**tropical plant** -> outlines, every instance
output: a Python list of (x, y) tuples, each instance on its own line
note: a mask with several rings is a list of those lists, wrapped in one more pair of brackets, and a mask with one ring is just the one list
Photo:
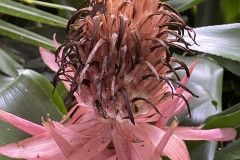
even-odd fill
[[(50, 114), (53, 121), (60, 121), (65, 114), (75, 105), (74, 101), (66, 106), (64, 104), (64, 100), (68, 94), (68, 90), (64, 87), (63, 83), (58, 83), (54, 91), (54, 87), (51, 83), (55, 74), (44, 64), (40, 56), (38, 47), (41, 46), (54, 52), (55, 48), (52, 38), (56, 32), (58, 42), (63, 43), (66, 36), (65, 29), (69, 19), (84, 0), (52, 0), (49, 2), (34, 0), (0, 0), (0, 7), (0, 83), (0, 109), (8, 112), (38, 124), (42, 124), (41, 118)], [(188, 119), (188, 111), (186, 110), (177, 116), (179, 122), (179, 126), (198, 126), (201, 124), (205, 124), (203, 129), (225, 128), (229, 127), (234, 128), (239, 132), (240, 120), (239, 86), (240, 66), (240, 50), (239, 46), (240, 40), (240, 2), (236, 0), (169, 0), (167, 2), (180, 12), (187, 24), (192, 27), (196, 33), (196, 41), (198, 45), (193, 45), (189, 47), (196, 53), (190, 56), (178, 55), (179, 50), (174, 50), (174, 56), (182, 60), (189, 66), (198, 56), (198, 63), (195, 68), (188, 83), (189, 88), (201, 98), (193, 98), (190, 103), (192, 118)], [(192, 159), (220, 160), (229, 159), (237, 159), (240, 155), (238, 149), (240, 145), (240, 140), (238, 135), (235, 140), (227, 142), (197, 141), (186, 141), (189, 152)], [(16, 142), (30, 136), (30, 135), (5, 122), (0, 121), (0, 145)], [(186, 32), (184, 37), (188, 42), (192, 43), (190, 38)], [(0, 155), (0, 159), (11, 159)], [(179, 73), (183, 78), (184, 72), (180, 71)], [(169, 125), (173, 122), (174, 118), (169, 120)]]

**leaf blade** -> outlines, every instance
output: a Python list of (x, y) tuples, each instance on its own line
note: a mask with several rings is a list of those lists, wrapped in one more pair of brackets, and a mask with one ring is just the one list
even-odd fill
[[(240, 39), (239, 41), (240, 33), (240, 23), (236, 23), (234, 24), (220, 25), (204, 27), (196, 28), (193, 30), (197, 33), (196, 42), (201, 46), (194, 45), (189, 47), (192, 49), (201, 52), (203, 52), (229, 59), (231, 60), (240, 62), (240, 54), (239, 49)], [(190, 38), (186, 37), (187, 41), (191, 42)]]
[(54, 8), (62, 10), (66, 10), (75, 12), (77, 9), (69, 6), (56, 4), (52, 3), (45, 2), (36, 0), (19, 0), (21, 1), (32, 4), (34, 4), (47, 7), (52, 8)]
[(7, 75), (11, 77), (16, 77), (18, 75), (18, 71), (16, 70), (21, 69), (23, 69), (23, 67), (19, 64), (7, 54), (4, 50), (0, 48), (0, 71), (1, 71)]
[(27, 30), (14, 25), (6, 22), (2, 20), (0, 20), (0, 34), (11, 38), (19, 41), (23, 41), (23, 42), (38, 46), (41, 46), (48, 49), (55, 50), (55, 46), (52, 40)]
[(55, 104), (58, 108), (61, 113), (65, 115), (66, 113), (67, 115), (67, 111), (61, 97), (60, 96), (57, 90), (54, 91), (54, 87), (53, 86), (47, 79), (47, 78), (36, 72), (31, 70), (26, 69), (24, 70), (20, 70), (20, 75), (25, 75), (31, 78), (32, 79), (42, 87), (46, 92), (48, 96)]
[(63, 18), (49, 13), (41, 10), (24, 5), (21, 4), (13, 1), (11, 0), (1, 0), (0, 3), (0, 13), (2, 13), (18, 17), (34, 21), (36, 21), (44, 23), (51, 25), (62, 27), (66, 27), (68, 20)]

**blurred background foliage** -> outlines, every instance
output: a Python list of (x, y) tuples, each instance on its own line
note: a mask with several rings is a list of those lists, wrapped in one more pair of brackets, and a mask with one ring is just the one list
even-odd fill
[[(66, 36), (65, 28), (69, 18), (84, 0), (0, 0), (0, 109), (4, 110), (39, 124), (41, 123), (40, 118), (48, 113), (50, 113), (52, 119), (57, 120), (61, 119), (62, 115), (67, 113), (63, 101), (68, 92), (62, 83), (59, 83), (53, 95), (52, 93), (53, 87), (51, 83), (54, 73), (42, 62), (38, 49), (39, 46), (52, 50), (54, 54), (55, 47), (52, 41), (53, 34), (56, 33), (58, 42), (62, 43)], [(183, 57), (176, 52), (175, 56), (185, 61), (188, 65), (199, 56), (199, 62), (191, 77), (188, 86), (201, 97), (198, 99), (194, 99), (190, 102), (192, 111), (193, 118), (188, 120), (187, 111), (182, 113), (178, 117), (180, 125), (191, 126), (196, 126), (205, 123), (204, 129), (223, 127), (235, 127), (239, 132), (240, 120), (240, 49), (240, 0), (165, 0), (177, 9), (181, 14), (188, 25), (194, 28), (197, 33), (197, 43), (201, 46), (191, 46), (196, 54), (193, 56), (187, 56)], [(198, 159), (210, 160), (214, 159), (219, 160), (239, 159), (240, 153), (238, 150), (240, 145), (239, 135), (234, 142), (221, 143), (200, 141), (190, 141), (186, 142), (193, 160)], [(0, 122), (1, 131), (0, 136), (0, 145), (7, 144), (30, 136), (3, 122)], [(2, 156), (1, 155), (0, 159), (10, 159)]]

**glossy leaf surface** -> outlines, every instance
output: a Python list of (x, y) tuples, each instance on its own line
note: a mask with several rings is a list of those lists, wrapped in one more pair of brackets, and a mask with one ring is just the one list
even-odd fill
[(40, 22), (61, 27), (65, 27), (68, 21), (68, 20), (63, 18), (49, 13), (38, 9), (34, 8), (18, 3), (11, 0), (1, 0), (0, 3), (0, 13), (2, 13), (18, 17), (26, 19)]
[(0, 71), (11, 77), (16, 77), (18, 75), (18, 71), (17, 71), (18, 69), (22, 69), (22, 66), (19, 64), (7, 54), (4, 50), (0, 48)]
[(50, 49), (55, 50), (55, 47), (53, 41), (40, 35), (27, 30), (14, 25), (6, 22), (2, 20), (0, 20), (0, 34), (1, 34), (5, 36), (9, 37), (16, 40), (24, 42), (38, 46), (41, 46)]
[(240, 62), (240, 54), (239, 49), (240, 39), (239, 41), (240, 33), (240, 22), (235, 24), (219, 25), (196, 28), (193, 30), (197, 33), (196, 41), (199, 45), (200, 46), (194, 45), (190, 47), (190, 48), (194, 50), (207, 53), (229, 59), (231, 60)]

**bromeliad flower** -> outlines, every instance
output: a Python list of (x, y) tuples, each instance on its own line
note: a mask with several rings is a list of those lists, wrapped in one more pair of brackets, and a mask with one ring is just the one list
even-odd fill
[[(168, 4), (156, 0), (144, 1), (119, 1), (93, 1), (90, 7), (79, 9), (70, 20), (68, 26), (68, 35), (66, 41), (56, 50), (56, 61), (60, 67), (57, 72), (57, 75), (54, 81), (56, 84), (56, 78), (60, 76), (62, 81), (66, 81), (70, 83), (70, 94), (66, 101), (67, 102), (71, 101), (73, 94), (76, 92), (84, 104), (92, 108), (96, 108), (101, 116), (106, 120), (114, 118), (118, 116), (124, 119), (130, 119), (134, 125), (134, 116), (145, 113), (153, 108), (159, 116), (161, 108), (157, 108), (165, 99), (176, 96), (180, 97), (188, 103), (184, 96), (173, 92), (172, 83), (176, 84), (183, 88), (191, 94), (195, 96), (190, 90), (179, 82), (181, 80), (175, 70), (185, 69), (188, 78), (190, 74), (186, 65), (181, 61), (172, 57), (170, 50), (173, 47), (177, 47), (191, 54), (191, 52), (188, 48), (189, 44), (182, 37), (185, 29), (191, 37), (195, 37), (195, 34), (191, 28), (187, 26), (176, 11)], [(166, 77), (170, 73), (174, 73), (177, 77), (179, 81)], [(178, 31), (178, 33), (168, 29), (168, 26), (174, 26)], [(180, 67), (172, 68), (171, 63), (179, 63)], [(168, 35), (172, 35), (173, 38), (167, 39)], [(183, 43), (184, 47), (174, 42)], [(164, 6), (168, 9), (164, 11)], [(81, 16), (87, 14), (85, 18)]]
[[(19, 142), (0, 147), (0, 153), (11, 157), (33, 159), (66, 159), (70, 160), (103, 159), (135, 160), (140, 159), (161, 159), (161, 154), (172, 159), (190, 159), (188, 152), (183, 140), (232, 140), (236, 135), (236, 130), (229, 128), (202, 130), (198, 128), (178, 128), (176, 119), (171, 126), (165, 125), (169, 119), (188, 107), (188, 102), (194, 94), (185, 86), (190, 75), (197, 61), (193, 62), (189, 69), (182, 61), (172, 57), (171, 48), (176, 47), (190, 54), (189, 45), (183, 38), (184, 29), (194, 41), (195, 34), (191, 28), (187, 26), (176, 11), (168, 4), (155, 0), (129, 1), (117, 0), (99, 1), (95, 0), (87, 7), (78, 10), (70, 20), (68, 26), (68, 35), (66, 40), (59, 48), (54, 38), (57, 49), (55, 56), (41, 47), (40, 52), (45, 63), (57, 73), (54, 83), (59, 79), (63, 81), (70, 92), (65, 103), (69, 103), (75, 96), (78, 102), (61, 122), (52, 122), (49, 117), (46, 123), (43, 119), (43, 127), (37, 125), (5, 112), (0, 111), (0, 118), (16, 126), (33, 135), (33, 137)], [(176, 71), (181, 69), (186, 71), (186, 75), (181, 81)], [(176, 74), (177, 81), (168, 77), (169, 73)], [(170, 30), (168, 26), (176, 28), (177, 32)], [(178, 67), (172, 67), (172, 63), (179, 63)], [(156, 122), (156, 126), (152, 125), (146, 122)], [(173, 84), (179, 86), (175, 91)], [(167, 38), (170, 34), (174, 38)], [(183, 43), (183, 46), (176, 43)], [(71, 116), (70, 120), (65, 122)]]

